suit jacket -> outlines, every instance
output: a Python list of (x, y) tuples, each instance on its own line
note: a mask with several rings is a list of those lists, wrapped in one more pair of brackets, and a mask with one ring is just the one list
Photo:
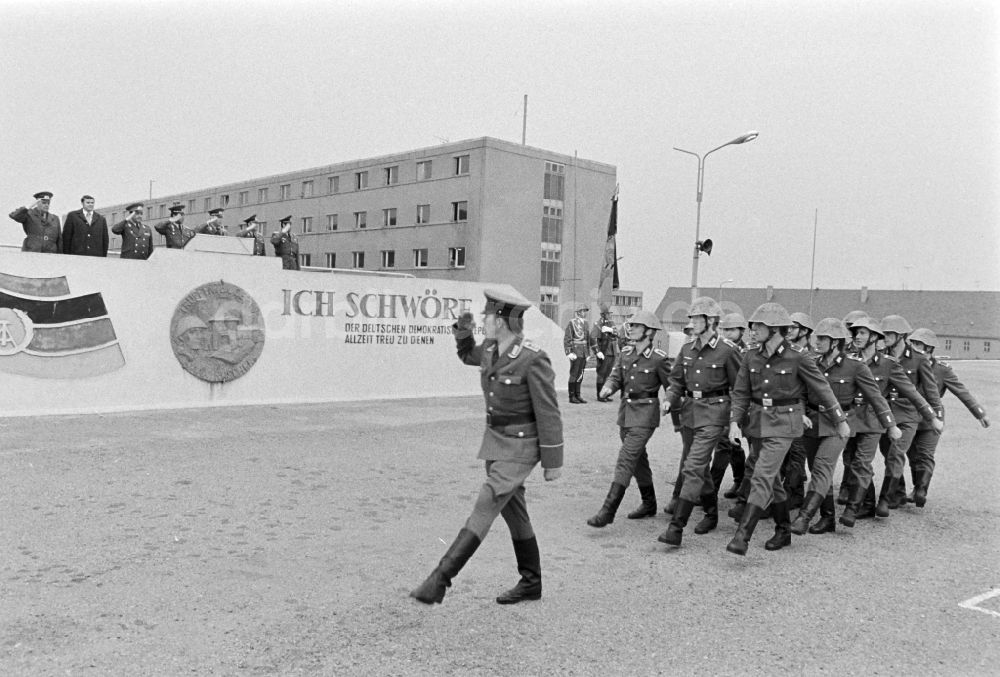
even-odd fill
[(23, 242), (22, 251), (53, 253), (62, 253), (60, 220), (53, 214), (25, 207), (20, 207), (9, 214), (10, 218), (22, 224), (26, 237)]
[(102, 257), (106, 257), (109, 245), (108, 227), (105, 217), (95, 211), (92, 214), (92, 221), (88, 225), (82, 209), (67, 214), (62, 233), (62, 253), (67, 254)]

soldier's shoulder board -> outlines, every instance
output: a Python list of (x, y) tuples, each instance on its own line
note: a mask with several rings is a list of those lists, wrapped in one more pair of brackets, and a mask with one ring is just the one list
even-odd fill
[(935, 361), (943, 367), (948, 368), (950, 369), (951, 367), (950, 363), (945, 360), (945, 359), (938, 358), (937, 357)]
[(794, 351), (798, 353), (804, 353), (806, 349), (793, 343), (789, 343), (789, 347)]
[(666, 352), (658, 348), (654, 348), (654, 353), (661, 357), (665, 358), (669, 358)]
[(623, 348), (622, 349), (622, 354), (631, 354), (634, 350), (634, 346), (632, 345), (628, 345)]
[(522, 341), (521, 345), (523, 349), (529, 350), (536, 353), (541, 351), (540, 347), (529, 340), (526, 339)]
[(888, 353), (880, 353), (882, 357), (883, 358), (891, 362), (899, 363), (899, 359), (896, 357)]
[(722, 337), (722, 342), (723, 340), (724, 344), (735, 349), (739, 350), (741, 348), (736, 343), (724, 337)]
[(864, 359), (860, 356), (856, 354), (850, 353), (845, 354), (845, 355), (847, 359), (852, 360), (859, 362), (864, 362)]

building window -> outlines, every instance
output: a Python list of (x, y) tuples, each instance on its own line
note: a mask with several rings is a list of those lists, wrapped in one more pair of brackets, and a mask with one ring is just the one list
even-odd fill
[(368, 173), (369, 172), (365, 171), (355, 173), (355, 186), (356, 190), (360, 190), (364, 189), (368, 187)]
[(188, 213), (192, 213), (195, 212), (196, 208), (196, 200), (194, 199), (189, 199), (188, 202), (187, 209)]
[(558, 310), (559, 296), (557, 292), (553, 291), (554, 292), (547, 293), (543, 292), (540, 296), (540, 310), (545, 316), (554, 321), (558, 321)]
[(258, 203), (264, 203), (268, 201), (268, 188), (258, 188)]
[(362, 251), (353, 251), (352, 254), (352, 264), (353, 268), (364, 268), (365, 262), (365, 253)]
[(547, 243), (543, 243), (541, 255), (542, 260), (553, 261), (561, 261), (561, 245), (554, 245)]
[(469, 174), (469, 155), (462, 155), (454, 157), (454, 174), (457, 175)]
[(541, 286), (556, 287), (557, 289), (560, 285), (560, 279), (561, 263), (556, 261), (541, 260), (540, 282)]
[(311, 266), (311, 254), (307, 253), (301, 253), (299, 256), (301, 266)]
[(551, 162), (545, 162), (545, 171), (543, 198), (560, 201), (564, 200), (565, 169), (565, 165)]
[(944, 348), (946, 351), (950, 351), (952, 346), (952, 342), (951, 339), (945, 339), (944, 342)]
[(283, 200), (287, 200), (291, 198), (291, 193), (290, 189), (292, 184), (283, 184), (279, 186), (279, 192), (280, 194), (279, 199)]
[(229, 206), (230, 202), (230, 197), (227, 193), (220, 196), (220, 206), (224, 208)]
[(449, 267), (460, 268), (465, 268), (465, 247), (452, 247), (448, 249), (449, 263)]
[(391, 166), (384, 169), (384, 184), (388, 186), (390, 185), (394, 185), (398, 183), (398, 166)]
[(989, 353), (991, 348), (991, 342), (989, 341), (984, 341), (983, 346), (983, 352), (985, 353)]
[(301, 233), (311, 233), (313, 230), (313, 217), (302, 217), (301, 222)]
[(968, 352), (970, 349), (970, 341), (966, 340), (967, 341), (963, 341), (963, 351)]
[(426, 161), (418, 161), (416, 164), (416, 178), (418, 181), (432, 179), (432, 161), (428, 160)]
[(453, 212), (452, 219), (454, 221), (466, 221), (468, 214), (468, 205), (467, 201), (462, 201), (458, 202), (453, 202), (452, 205)]
[(395, 268), (395, 250), (381, 250), (381, 268)]
[(329, 176), (328, 179), (328, 185), (327, 190), (328, 194), (335, 194), (340, 192), (340, 176)]
[(562, 217), (563, 211), (561, 208), (547, 206), (543, 208), (542, 235), (541, 242), (548, 243), (561, 244), (562, 240), (562, 229), (563, 221)]
[(430, 204), (425, 204), (423, 205), (417, 205), (416, 224), (425, 224), (430, 222)]
[(258, 228), (260, 233), (262, 237), (267, 235), (267, 221), (258, 221)]
[(327, 225), (326, 227), (328, 231), (334, 231), (338, 230), (338, 214), (328, 214), (326, 217)]
[(358, 229), (366, 229), (367, 225), (367, 212), (362, 211), (362, 212), (354, 212), (355, 226)]
[(336, 268), (336, 253), (332, 252), (328, 252), (326, 255), (326, 267), (331, 268)]
[(206, 212), (208, 212), (212, 207), (212, 201), (211, 197), (205, 197), (203, 203), (205, 213)]
[(249, 204), (249, 191), (240, 191), (238, 195), (238, 205), (243, 206)]
[(302, 198), (308, 198), (313, 197), (314, 193), (314, 183), (311, 179), (310, 181), (304, 181), (302, 184)]
[(395, 226), (397, 223), (397, 212), (396, 208), (382, 209), (382, 226)]
[(428, 267), (428, 250), (425, 248), (421, 249), (413, 249), (413, 266), (416, 268)]
[(163, 218), (166, 214), (166, 205), (164, 204), (160, 204), (159, 207), (159, 216)]

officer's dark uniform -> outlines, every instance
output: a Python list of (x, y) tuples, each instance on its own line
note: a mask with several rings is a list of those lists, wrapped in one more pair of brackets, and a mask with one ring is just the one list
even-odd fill
[[(487, 478), (481, 488), (473, 510), (464, 527), (433, 573), (411, 596), (425, 603), (439, 603), (452, 579), (476, 550), (498, 515), (502, 516), (510, 530), (521, 579), (515, 587), (497, 598), (498, 603), (507, 604), (541, 597), (540, 559), (536, 539), (527, 510), (523, 483), (539, 461), (545, 469), (561, 468), (563, 461), (562, 424), (554, 386), (554, 375), (549, 358), (541, 349), (518, 335), (500, 354), (496, 339), (488, 339), (476, 346), (471, 327), (455, 323), (455, 333), (459, 360), (468, 365), (478, 366), (486, 407), (486, 425), (478, 457), (485, 462)], [(519, 323), (530, 303), (502, 292), (486, 291), (486, 316), (506, 317)]]
[[(61, 226), (59, 218), (53, 214), (39, 209), (22, 207), (16, 209), (9, 214), (10, 218), (21, 224), (26, 235), (22, 245), (22, 251), (49, 253), (62, 253)], [(35, 199), (51, 199), (52, 193), (45, 191), (34, 194)]]
[(251, 229), (251, 224), (255, 223), (256, 214), (244, 220), (246, 226), (239, 232), (239, 237), (246, 238), (254, 238), (253, 256), (266, 256), (264, 237), (257, 228)]
[(594, 325), (591, 336), (595, 349), (595, 353), (603, 354), (603, 358), (598, 357), (596, 365), (596, 392), (598, 401), (610, 401), (600, 397), (601, 390), (615, 366), (619, 352), (618, 343), (614, 325), (606, 312), (602, 312), (600, 320)]
[[(168, 220), (160, 223), (155, 226), (155, 231), (165, 237), (167, 248), (171, 248), (182, 249), (195, 235), (194, 230), (185, 226), (181, 223)], [(183, 206), (174, 206), (170, 208), (171, 218), (183, 212)]]
[[(569, 398), (570, 403), (585, 403), (581, 396), (580, 391), (588, 356), (595, 347), (595, 343), (590, 335), (590, 324), (582, 317), (576, 316), (567, 324), (564, 334), (564, 351), (567, 356), (574, 355), (575, 359), (570, 360), (569, 384), (568, 382)], [(588, 310), (587, 306), (581, 306), (577, 308), (577, 312)]]
[[(141, 222), (135, 222), (125, 219), (112, 227), (112, 233), (123, 236), (120, 251), (120, 259), (136, 259), (145, 260), (150, 257), (154, 247), (152, 232), (149, 226)], [(132, 207), (128, 207), (128, 211), (133, 211)]]
[[(300, 270), (299, 257), (299, 247), (298, 240), (290, 230), (286, 233), (279, 230), (271, 235), (271, 242), (275, 251), (275, 255), (282, 259), (283, 269), (288, 270)], [(288, 217), (280, 222), (282, 225), (290, 222), (291, 217)]]

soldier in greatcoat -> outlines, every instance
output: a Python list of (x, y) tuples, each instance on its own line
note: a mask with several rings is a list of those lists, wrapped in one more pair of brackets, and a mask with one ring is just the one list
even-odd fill
[(184, 206), (180, 204), (174, 204), (169, 209), (169, 218), (155, 226), (155, 230), (165, 237), (167, 248), (182, 249), (195, 235), (194, 229), (184, 226)]
[(49, 253), (61, 253), (61, 225), (58, 217), (48, 211), (53, 193), (49, 191), (41, 191), (32, 195), (35, 201), (28, 207), (20, 207), (9, 214), (10, 218), (21, 224), (26, 236), (22, 245), (22, 251)]
[(283, 269), (288, 270), (300, 270), (299, 257), (299, 246), (297, 238), (291, 231), (291, 224), (292, 216), (290, 215), (280, 220), (280, 229), (271, 235), (271, 242), (274, 248), (275, 255), (282, 259)]
[(133, 203), (126, 207), (127, 214), (126, 219), (113, 226), (112, 233), (123, 236), (119, 255), (121, 259), (132, 259), (147, 260), (151, 255), (154, 247), (152, 235), (152, 231), (149, 226), (143, 223), (142, 218), (144, 211), (144, 205), (140, 203)]
[(238, 236), (244, 238), (253, 238), (253, 256), (266, 256), (265, 243), (263, 235), (260, 231), (260, 226), (256, 219), (256, 213), (244, 220), (245, 225), (240, 231)]

